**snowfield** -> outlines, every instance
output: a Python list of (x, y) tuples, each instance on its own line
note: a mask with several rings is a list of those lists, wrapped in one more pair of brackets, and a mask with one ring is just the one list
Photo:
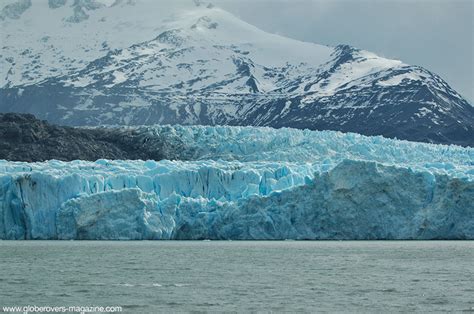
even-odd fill
[(0, 112), (31, 113), (54, 124), (75, 126), (180, 124), (189, 125), (225, 125), (285, 127), (318, 130), (335, 130), (432, 143), (474, 146), (474, 107), (439, 76), (421, 67), (382, 57), (368, 51), (342, 44), (334, 47), (301, 41), (266, 32), (206, 1), (96, 0), (3, 0), (0, 4), (1, 51), (0, 64)]
[(181, 141), (179, 160), (143, 161), (99, 160), (95, 162), (76, 161), (64, 162), (53, 160), (42, 163), (32, 163), (0, 161), (0, 238), (7, 239), (474, 239), (474, 148), (425, 144), (335, 132), (243, 127), (167, 126), (135, 127), (152, 146), (154, 137), (166, 138), (170, 141)]

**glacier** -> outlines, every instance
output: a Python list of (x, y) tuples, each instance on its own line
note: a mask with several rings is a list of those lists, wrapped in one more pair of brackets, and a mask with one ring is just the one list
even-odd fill
[(0, 239), (62, 239), (145, 240), (172, 239), (474, 239), (474, 148), (418, 143), (329, 131), (318, 131), (248, 127), (158, 126), (130, 127), (152, 148), (160, 149), (162, 145), (176, 147), (175, 160), (108, 160), (63, 162), (55, 160), (33, 163), (0, 160)]

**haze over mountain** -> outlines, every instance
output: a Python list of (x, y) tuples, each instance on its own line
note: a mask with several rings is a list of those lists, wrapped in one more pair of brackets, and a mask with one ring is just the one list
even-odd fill
[(23, 0), (7, 0), (0, 14), (2, 46), (0, 62), (0, 111), (29, 112), (52, 122), (69, 125), (135, 124), (225, 124), (338, 130), (427, 142), (474, 145), (474, 108), (437, 75), (423, 68), (380, 57), (370, 52), (345, 45), (331, 47), (303, 42), (265, 32), (204, 1), (62, 0), (37, 1)]
[(449, 1), (441, 0), (419, 1), (387, 1), (367, 0), (363, 1), (331, 0), (254, 0), (212, 0), (212, 3), (228, 11), (249, 23), (265, 31), (300, 40), (333, 46), (343, 43), (368, 50), (385, 57), (404, 61), (409, 64), (422, 66), (439, 75), (453, 88), (472, 104), (474, 100), (474, 42), (474, 2), (469, 0), (455, 0)]

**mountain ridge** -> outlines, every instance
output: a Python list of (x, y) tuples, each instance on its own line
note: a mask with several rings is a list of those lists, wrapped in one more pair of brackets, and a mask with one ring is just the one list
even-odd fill
[[(82, 0), (78, 1), (59, 1), (60, 7), (54, 9), (34, 4), (16, 19), (6, 19), (2, 22), (9, 35), (21, 33), (13, 26), (24, 18), (39, 27), (38, 35), (28, 34), (30, 41), (2, 48), (3, 60), (9, 64), (7, 73), (2, 73), (3, 86), (0, 90), (0, 111), (29, 112), (55, 123), (68, 125), (137, 124), (165, 124), (244, 125), (337, 130), (426, 142), (474, 146), (474, 107), (437, 75), (421, 67), (407, 65), (400, 61), (382, 58), (372, 53), (346, 45), (331, 47), (302, 42), (267, 33), (206, 2), (167, 2), (154, 21), (151, 17), (161, 6), (155, 2)], [(51, 17), (51, 25), (43, 27), (31, 13), (36, 6)], [(71, 11), (84, 11), (87, 17), (79, 21), (67, 20)], [(64, 44), (64, 28), (70, 31), (74, 49)], [(88, 38), (82, 38), (85, 31), (97, 30)], [(127, 35), (141, 31), (132, 42)], [(123, 30), (123, 38), (118, 38), (113, 31)]]

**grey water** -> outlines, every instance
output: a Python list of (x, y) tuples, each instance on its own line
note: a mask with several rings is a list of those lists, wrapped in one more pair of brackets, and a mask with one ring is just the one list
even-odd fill
[(211, 311), (238, 311), (313, 312), (318, 311), (371, 312), (392, 311), (397, 312), (470, 311), (474, 311), (474, 242), (452, 241), (362, 241), (358, 242), (314, 241), (303, 242), (295, 241), (197, 241), (189, 242), (171, 241), (115, 242), (93, 241), (0, 241), (0, 312), (2, 306), (122, 306), (124, 313)]

